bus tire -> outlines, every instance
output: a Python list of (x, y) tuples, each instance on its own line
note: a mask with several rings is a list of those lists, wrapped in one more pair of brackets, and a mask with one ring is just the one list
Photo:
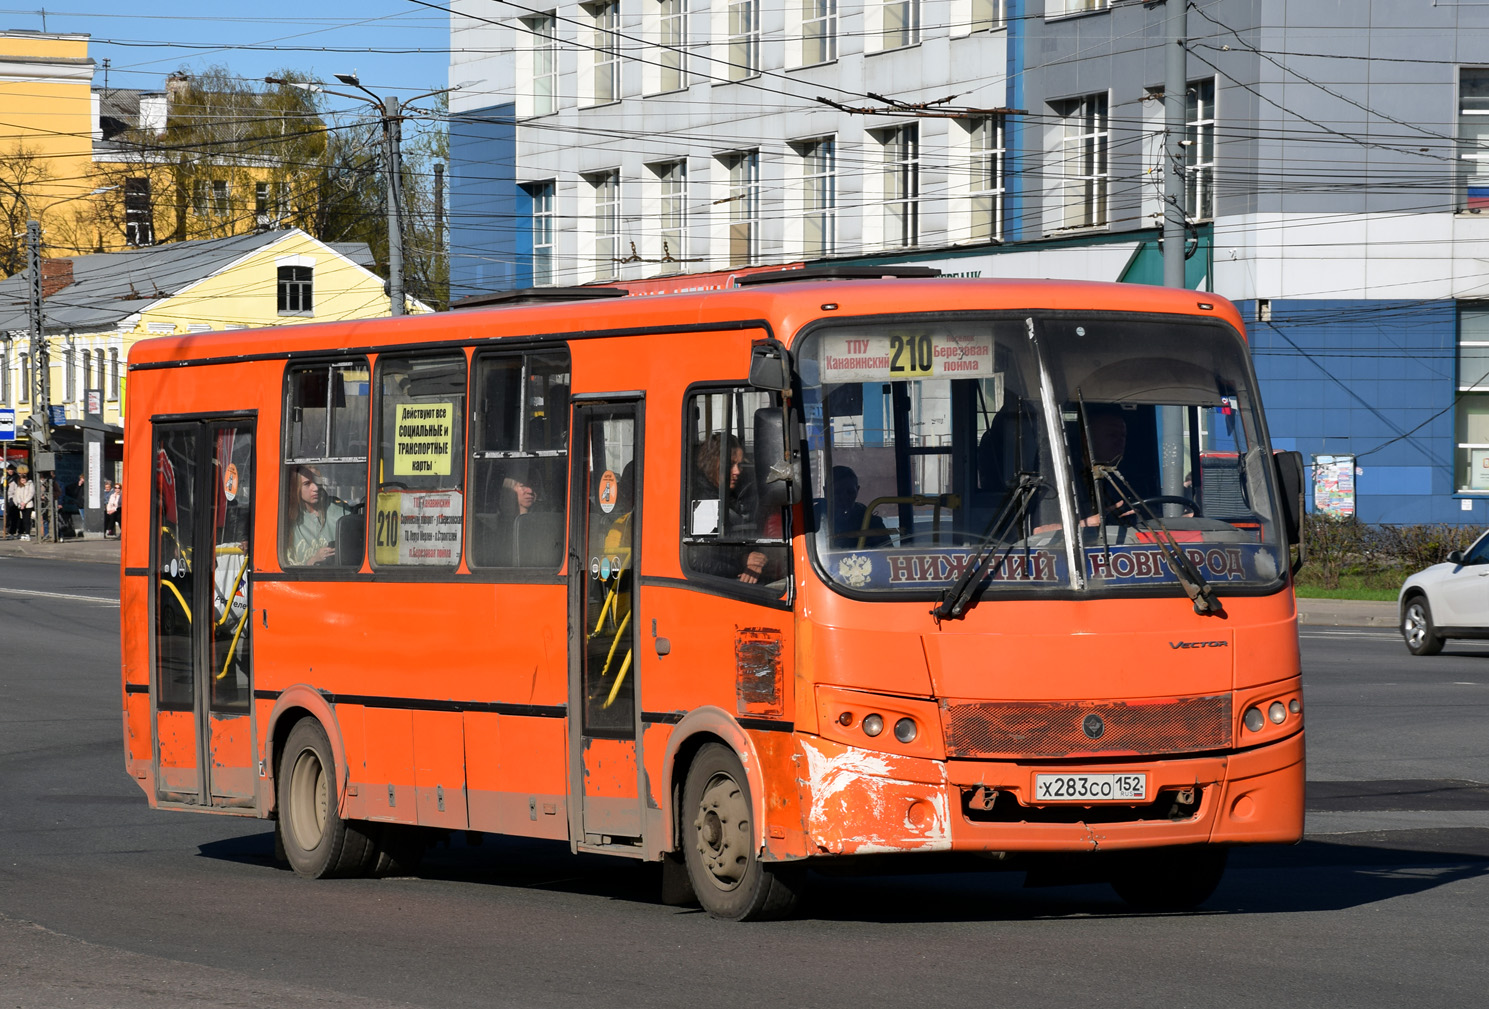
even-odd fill
[(767, 920), (784, 917), (796, 907), (803, 878), (803, 866), (792, 864), (767, 864), (759, 858), (760, 843), (754, 823), (748, 780), (734, 751), (719, 743), (708, 743), (699, 750), (689, 769), (683, 791), (681, 815), (683, 855), (694, 893), (704, 910), (714, 918), (736, 921)]
[(314, 717), (306, 717), (297, 722), (289, 733), (280, 760), (277, 784), (279, 825), (285, 857), (296, 874), (310, 878), (320, 878), (362, 875), (373, 845), (369, 825), (341, 819), (337, 812), (338, 801), (334, 755), (325, 731)]
[(414, 873), (422, 861), (427, 847), (425, 834), (419, 827), (403, 824), (384, 823), (378, 826), (374, 844), (370, 850), (368, 872), (375, 877), (405, 876)]
[(1134, 908), (1151, 911), (1186, 911), (1197, 907), (1213, 894), (1225, 872), (1229, 849), (1216, 845), (1155, 849), (1117, 855), (1110, 884), (1119, 897)]

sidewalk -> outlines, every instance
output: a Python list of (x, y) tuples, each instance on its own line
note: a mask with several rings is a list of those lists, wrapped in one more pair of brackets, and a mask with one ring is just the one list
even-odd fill
[(21, 557), (42, 558), (67, 561), (120, 564), (120, 542), (117, 538), (104, 539), (101, 534), (88, 534), (81, 538), (64, 540), (58, 543), (41, 542), (35, 539), (28, 541), (0, 539), (0, 557)]
[(1397, 602), (1391, 601), (1343, 600), (1339, 599), (1298, 599), (1297, 604), (1300, 625), (1396, 627), (1398, 620)]

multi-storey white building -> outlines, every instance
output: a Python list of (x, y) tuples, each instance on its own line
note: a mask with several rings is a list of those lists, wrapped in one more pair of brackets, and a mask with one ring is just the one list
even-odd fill
[(1489, 522), (1489, 212), (1489, 5), (1448, 0), (1210, 0), (1188, 3), (1185, 151), (1181, 164), (1164, 164), (1163, 55), (1171, 4), (1124, 0), (623, 0), (553, 6), (453, 2), (451, 82), (475, 81), (452, 96), (452, 295), (819, 261), (929, 264), (954, 275), (1082, 278), (1160, 283), (1163, 174), (1181, 172), (1190, 223), (1186, 282), (1235, 300), (1246, 314), (1277, 446), (1344, 460), (1331, 472), (1355, 479), (1359, 515), (1371, 521)]
[[(611, 0), (516, 14), (495, 24), (454, 16), (452, 78), (481, 82), (456, 94), (454, 113), (497, 120), (484, 124), (455, 119), (452, 158), (483, 129), (498, 134), (512, 116), (517, 124), (509, 156), (488, 167), (511, 167), (518, 213), (532, 217), (531, 236), (513, 235), (456, 197), (455, 228), (475, 233), (455, 251), (458, 279), (468, 291), (516, 283), (571, 284), (994, 240), (1002, 236), (1003, 114), (1007, 101), (1007, 33), (997, 0), (929, 4), (912, 0), (842, 10), (835, 0), (801, 0), (784, 5), (763, 0)], [(894, 102), (927, 102), (953, 95), (955, 106), (990, 110), (967, 118), (928, 118), (888, 108)], [(874, 113), (847, 112), (833, 105), (874, 109)]]

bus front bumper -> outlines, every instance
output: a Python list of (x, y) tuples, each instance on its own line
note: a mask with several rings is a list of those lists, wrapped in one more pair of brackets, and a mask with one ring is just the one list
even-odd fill
[[(1294, 843), (1302, 837), (1304, 800), (1304, 737), (1301, 731), (1274, 743), (1224, 755), (1061, 765), (912, 758), (857, 748), (815, 736), (799, 738), (806, 855), (845, 855), (919, 851), (1010, 852), (1096, 851), (1193, 844)], [(1052, 773), (1145, 775), (1149, 802), (1140, 806), (1119, 802), (1034, 802), (1035, 775)]]

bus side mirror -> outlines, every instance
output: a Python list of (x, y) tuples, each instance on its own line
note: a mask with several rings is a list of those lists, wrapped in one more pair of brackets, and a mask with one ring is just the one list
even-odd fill
[(755, 389), (789, 394), (791, 387), (791, 363), (789, 351), (779, 341), (772, 338), (757, 342), (752, 347), (749, 374), (749, 384)]
[(1294, 574), (1300, 568), (1306, 556), (1302, 535), (1304, 504), (1304, 466), (1302, 454), (1296, 451), (1276, 451), (1273, 456), (1276, 469), (1281, 500), (1282, 519), (1288, 543), (1298, 547), (1298, 558), (1294, 568)]
[(794, 450), (796, 440), (787, 429), (788, 409), (780, 407), (767, 407), (756, 410), (754, 418), (754, 438), (755, 470), (759, 500), (766, 509), (774, 509), (795, 504), (801, 500), (802, 473), (799, 455)]

